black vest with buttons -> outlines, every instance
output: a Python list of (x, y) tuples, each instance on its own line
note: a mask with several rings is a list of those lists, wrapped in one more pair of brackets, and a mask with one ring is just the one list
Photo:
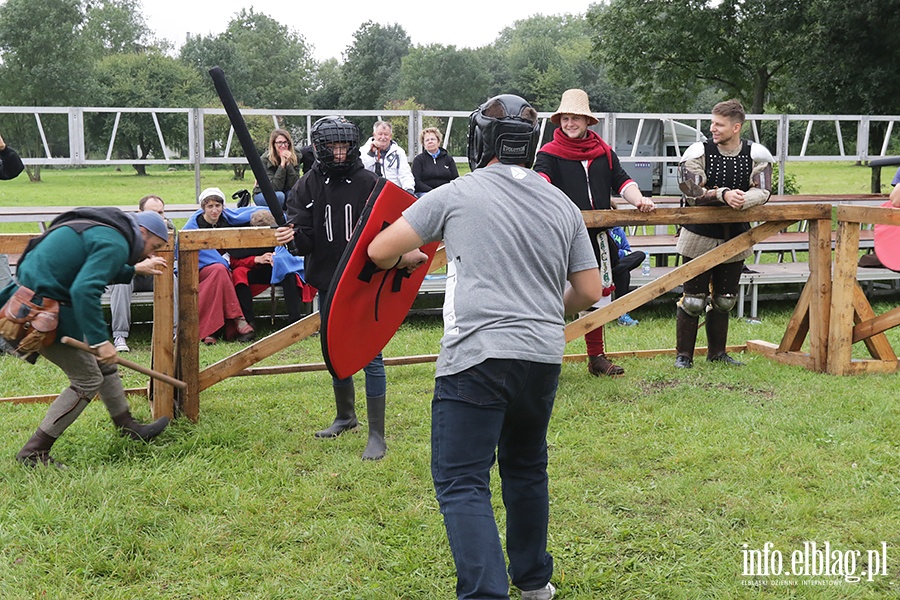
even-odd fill
[[(721, 188), (738, 189), (746, 192), (751, 188), (750, 179), (753, 167), (753, 160), (751, 156), (751, 142), (742, 139), (740, 152), (734, 156), (725, 156), (720, 153), (716, 144), (711, 140), (704, 142), (707, 180), (706, 189)], [(688, 230), (702, 236), (725, 240), (729, 240), (750, 229), (749, 223), (727, 223), (721, 224), (683, 225)]]

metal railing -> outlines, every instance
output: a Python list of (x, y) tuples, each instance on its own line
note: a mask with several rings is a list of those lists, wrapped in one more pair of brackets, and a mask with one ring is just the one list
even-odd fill
[[(97, 165), (189, 165), (195, 168), (197, 192), (200, 184), (199, 170), (205, 165), (246, 164), (223, 108), (2, 107), (0, 107), (0, 134), (21, 152), (26, 165), (80, 166)], [(787, 163), (805, 161), (854, 161), (859, 163), (900, 152), (900, 134), (894, 130), (900, 116), (748, 114), (744, 135), (767, 146), (779, 164), (781, 174), (787, 172)], [(595, 113), (600, 122), (595, 128), (615, 150), (625, 166), (652, 166), (656, 185), (660, 185), (690, 143), (702, 139), (709, 126), (709, 115), (688, 113)], [(465, 162), (465, 138), (469, 113), (464, 111), (402, 110), (361, 111), (243, 109), (244, 119), (259, 118), (271, 119), (273, 128), (288, 124), (298, 143), (307, 142), (310, 129), (316, 118), (339, 113), (362, 125), (361, 137), (368, 137), (368, 126), (377, 119), (393, 121), (397, 133), (406, 138), (405, 148), (410, 159), (420, 151), (419, 134), (425, 126), (437, 126), (444, 132), (445, 146), (458, 162)], [(542, 142), (548, 141), (553, 125), (549, 123), (550, 113), (540, 113)], [(139, 129), (147, 147), (154, 143), (154, 150), (148, 152), (133, 140)], [(783, 182), (779, 181), (778, 192), (783, 194)]]

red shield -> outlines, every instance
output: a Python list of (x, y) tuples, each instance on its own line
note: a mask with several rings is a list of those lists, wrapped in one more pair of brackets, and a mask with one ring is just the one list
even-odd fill
[[(883, 224), (876, 224), (874, 228), (874, 242), (876, 255), (882, 264), (889, 269), (900, 272), (900, 226)], [(880, 206), (887, 208), (894, 208), (889, 200)]]
[(321, 323), (320, 335), (324, 360), (330, 372), (337, 378), (344, 379), (361, 370), (386, 346), (405, 318), (429, 269), (439, 242), (430, 243), (420, 249), (428, 256), (427, 263), (410, 274), (405, 270), (380, 270), (368, 259), (367, 248), (376, 235), (400, 217), (405, 209), (416, 201), (415, 197), (385, 179), (380, 179), (369, 198), (332, 280), (328, 294), (324, 298), (320, 309)]

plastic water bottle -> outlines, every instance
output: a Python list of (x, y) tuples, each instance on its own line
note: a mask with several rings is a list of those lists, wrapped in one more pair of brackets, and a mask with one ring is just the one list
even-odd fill
[(646, 255), (642, 264), (642, 271), (641, 271), (643, 276), (649, 276), (651, 267), (650, 263), (650, 259), (649, 255)]

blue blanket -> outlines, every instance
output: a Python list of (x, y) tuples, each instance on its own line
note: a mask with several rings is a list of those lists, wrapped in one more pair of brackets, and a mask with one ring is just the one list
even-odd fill
[[(288, 273), (297, 273), (303, 280), (304, 272), (304, 257), (293, 256), (284, 246), (277, 246), (274, 252), (272, 274), (270, 283), (275, 284), (281, 282)], [(264, 207), (258, 206), (249, 206), (238, 208), (225, 208), (220, 218), (224, 219), (231, 226), (248, 226), (253, 213), (259, 210), (268, 210)], [(229, 267), (229, 262), (216, 250), (208, 249), (198, 251), (198, 261), (200, 270), (204, 267), (217, 262)], [(202, 218), (203, 210), (201, 209), (193, 214), (182, 228), (182, 231), (199, 229), (197, 224), (198, 219)]]

